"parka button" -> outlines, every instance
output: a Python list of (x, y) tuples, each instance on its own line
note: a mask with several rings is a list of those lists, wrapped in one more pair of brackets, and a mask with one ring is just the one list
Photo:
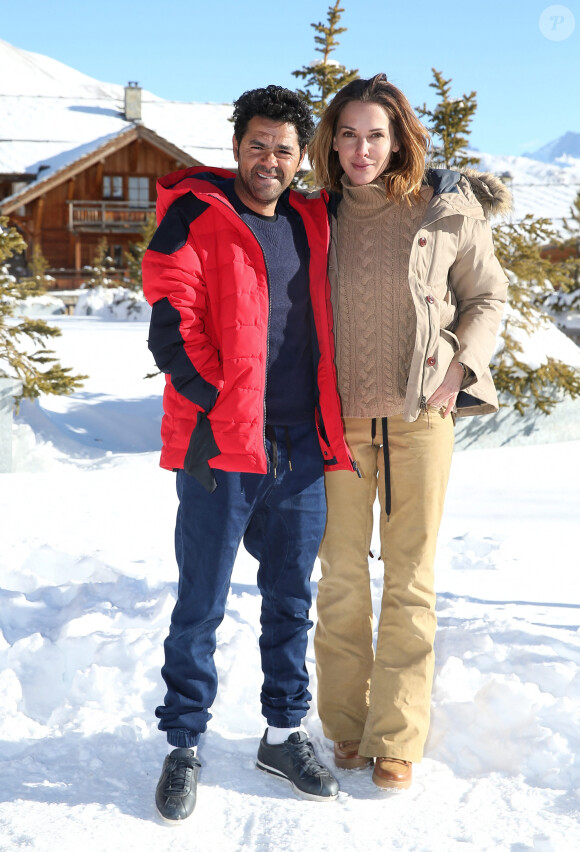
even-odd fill
[(426, 297), (426, 301), (430, 304), (434, 303), (435, 302), (435, 298), (431, 295), (429, 295)]
[(424, 247), (427, 243), (427, 241), (425, 237), (421, 237), (420, 239), (419, 237), (418, 243), (420, 247)]
[(426, 363), (427, 363), (428, 366), (435, 366), (436, 362), (436, 358), (431, 356), (431, 357), (428, 358)]

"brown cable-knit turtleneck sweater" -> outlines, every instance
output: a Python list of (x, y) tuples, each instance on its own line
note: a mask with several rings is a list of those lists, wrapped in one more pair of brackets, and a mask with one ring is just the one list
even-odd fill
[(409, 260), (412, 242), (424, 215), (426, 203), (422, 200), (410, 206), (405, 202), (395, 203), (387, 200), (382, 182), (361, 186), (355, 186), (343, 175), (343, 198), (338, 207), (338, 294), (333, 293), (336, 343), (336, 362), (343, 417), (386, 417), (402, 413), (411, 360), (415, 344), (416, 318), (408, 281)]

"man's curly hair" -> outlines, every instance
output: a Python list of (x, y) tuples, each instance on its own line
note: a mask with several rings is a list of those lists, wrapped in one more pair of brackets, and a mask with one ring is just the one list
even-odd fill
[(283, 87), (274, 85), (269, 86), (244, 92), (234, 103), (234, 134), (239, 145), (246, 131), (249, 121), (256, 116), (264, 117), (273, 121), (291, 124), (295, 127), (301, 152), (308, 143), (314, 133), (314, 124), (310, 109), (305, 101), (296, 93)]

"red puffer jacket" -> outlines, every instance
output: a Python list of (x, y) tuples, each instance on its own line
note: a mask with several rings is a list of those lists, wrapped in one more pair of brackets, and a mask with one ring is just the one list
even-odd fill
[[(208, 466), (230, 471), (266, 473), (267, 463), (264, 439), (264, 407), (268, 338), (269, 303), (267, 273), (261, 246), (218, 187), (220, 179), (235, 177), (225, 170), (196, 167), (170, 174), (158, 181), (157, 229), (143, 260), (143, 291), (152, 308), (149, 345), (159, 369), (166, 373), (162, 435), (161, 466), (168, 469), (184, 468), (192, 473)], [(323, 456), (328, 469), (354, 469), (344, 438), (334, 363), (334, 345), (327, 266), (329, 223), (324, 199), (309, 200), (291, 190), (290, 202), (304, 220), (310, 251), (310, 289), (319, 349), (316, 422)]]

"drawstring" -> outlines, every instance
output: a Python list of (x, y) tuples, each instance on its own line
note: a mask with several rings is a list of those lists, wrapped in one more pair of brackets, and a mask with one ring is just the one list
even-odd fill
[(385, 472), (385, 510), (388, 518), (390, 518), (391, 510), (391, 484), (388, 439), (387, 418), (383, 416), (382, 420), (383, 442), (383, 448)]
[[(274, 427), (270, 425), (266, 425), (266, 437), (270, 440), (272, 448), (272, 462), (274, 478), (277, 478), (278, 458), (278, 446)], [(291, 442), (289, 430), (287, 426), (284, 426), (284, 439), (288, 457), (288, 466), (290, 471), (292, 471)]]
[[(385, 510), (388, 518), (390, 518), (391, 510), (391, 487), (390, 466), (388, 442), (388, 438), (387, 417), (381, 418), (383, 440), (382, 444), (384, 459), (385, 475)], [(374, 444), (377, 431), (376, 426), (376, 422), (377, 418), (372, 418), (371, 425), (371, 443)]]
[(278, 456), (278, 447), (274, 428), (270, 425), (266, 425), (266, 435), (270, 441), (272, 446), (272, 462), (273, 468), (274, 478), (277, 478)]
[(292, 471), (291, 447), (291, 443), (289, 431), (288, 427), (284, 425), (285, 441), (288, 458), (288, 462), (289, 470)]

